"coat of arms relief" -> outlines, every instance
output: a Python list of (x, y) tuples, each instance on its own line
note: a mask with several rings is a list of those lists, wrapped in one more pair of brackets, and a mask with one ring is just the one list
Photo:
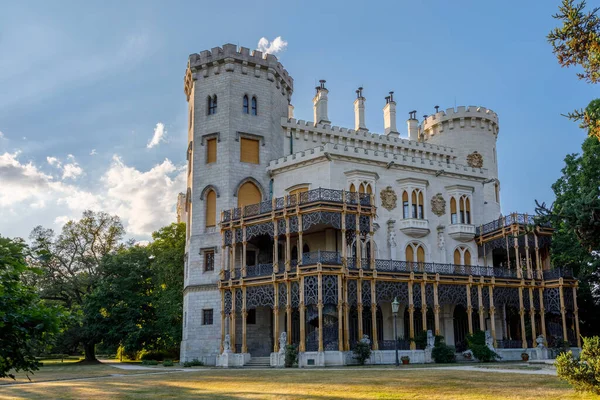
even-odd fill
[(389, 211), (390, 211), (396, 208), (397, 202), (397, 196), (391, 186), (387, 186), (385, 189), (381, 190), (380, 194), (382, 206), (388, 210)]
[(441, 193), (437, 193), (436, 195), (431, 198), (431, 208), (433, 213), (439, 217), (445, 214), (445, 212), (446, 202)]
[(474, 152), (468, 155), (467, 158), (467, 162), (470, 167), (477, 168), (482, 168), (483, 164), (483, 158), (481, 154), (480, 154), (476, 151), (474, 151)]

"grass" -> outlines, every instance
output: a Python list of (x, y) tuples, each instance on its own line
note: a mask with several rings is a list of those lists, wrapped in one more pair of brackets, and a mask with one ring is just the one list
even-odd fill
[[(274, 370), (206, 369), (185, 373), (180, 372), (148, 375), (145, 371), (141, 374), (75, 381), (53, 382), (31, 385), (0, 386), (0, 399), (45, 399), (50, 398), (73, 399), (135, 399), (158, 398), (181, 399), (185, 398), (208, 399), (308, 399), (312, 400), (337, 399), (425, 399), (485, 400), (566, 399), (590, 400), (598, 398), (592, 395), (576, 393), (565, 383), (553, 376), (447, 370), (414, 368), (395, 369), (342, 368), (338, 369), (303, 370), (294, 369)], [(82, 369), (95, 368), (115, 368), (100, 366), (83, 366)]]

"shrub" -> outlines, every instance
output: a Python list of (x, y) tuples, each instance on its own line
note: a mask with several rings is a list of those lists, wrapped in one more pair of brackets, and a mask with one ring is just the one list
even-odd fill
[(555, 358), (564, 353), (568, 352), (570, 350), (570, 346), (568, 342), (559, 337), (550, 337), (548, 341), (548, 346), (550, 350), (551, 354), (551, 356), (555, 357)]
[(143, 360), (142, 363), (142, 365), (152, 365), (150, 366), (158, 365), (158, 361), (154, 360)]
[(174, 364), (172, 360), (164, 360), (162, 363), (163, 366), (166, 367), (172, 367)]
[(469, 348), (472, 352), (474, 357), (481, 362), (488, 362), (496, 360), (499, 356), (499, 355), (486, 346), (485, 339), (485, 331), (478, 331), (471, 335), (467, 335), (467, 340)]
[(202, 361), (200, 361), (197, 359), (192, 359), (194, 360), (184, 362), (183, 365), (183, 367), (187, 368), (197, 366), (202, 366), (204, 365)]
[(445, 344), (445, 339), (442, 337), (436, 336), (435, 340), (435, 344), (433, 348), (431, 353), (433, 360), (437, 363), (452, 363), (456, 361), (455, 352), (455, 347), (451, 346)]
[(416, 336), (412, 339), (415, 343), (416, 349), (421, 350), (425, 349), (427, 345), (427, 333), (426, 331), (422, 331), (415, 335)]
[(600, 394), (600, 338), (596, 335), (595, 337), (583, 338), (583, 345), (579, 360), (575, 359), (571, 351), (561, 353), (556, 359), (555, 364), (559, 378), (565, 380), (575, 387), (579, 391), (585, 391)]
[(297, 365), (298, 357), (298, 352), (296, 346), (292, 345), (286, 345), (285, 350), (285, 367), (288, 368), (293, 367), (296, 363)]
[(173, 352), (166, 351), (160, 350), (142, 350), (138, 355), (140, 360), (153, 360), (162, 361), (166, 359), (170, 359), (177, 358), (177, 355), (174, 355)]
[(371, 354), (371, 349), (369, 344), (359, 341), (353, 350), (354, 355), (353, 357), (358, 361), (359, 365), (364, 365), (367, 359), (369, 359)]
[(122, 360), (134, 360), (138, 359), (138, 353), (136, 352), (131, 351), (127, 351), (124, 346), (119, 346), (118, 350), (117, 348), (117, 353), (116, 358)]

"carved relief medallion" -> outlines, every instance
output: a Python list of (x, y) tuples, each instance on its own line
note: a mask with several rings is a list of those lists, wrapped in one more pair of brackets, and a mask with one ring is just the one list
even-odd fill
[(390, 211), (396, 208), (397, 200), (397, 196), (391, 186), (388, 186), (380, 192), (381, 201), (383, 207)]
[(437, 194), (431, 198), (431, 208), (433, 213), (439, 217), (440, 216), (444, 215), (445, 213), (446, 202), (441, 193)]
[(483, 165), (483, 158), (481, 154), (480, 154), (476, 151), (475, 151), (467, 156), (467, 161), (468, 165), (474, 168), (481, 168)]

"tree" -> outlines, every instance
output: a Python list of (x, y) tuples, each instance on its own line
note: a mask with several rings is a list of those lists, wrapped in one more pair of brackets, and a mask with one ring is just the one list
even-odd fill
[(35, 358), (37, 351), (59, 331), (61, 315), (59, 308), (46, 306), (40, 299), (35, 288), (23, 284), (23, 275), (36, 272), (26, 264), (26, 257), (27, 246), (21, 241), (0, 237), (0, 378), (7, 377), (15, 378), (11, 370), (16, 372), (23, 371), (29, 373), (38, 369), (38, 364)]
[[(73, 315), (82, 315), (76, 311), (83, 308), (86, 296), (93, 291), (101, 278), (101, 274), (98, 267), (103, 257), (114, 252), (122, 246), (121, 241), (123, 237), (124, 230), (119, 217), (102, 212), (94, 212), (89, 210), (84, 212), (82, 218), (78, 221), (70, 221), (64, 225), (60, 234), (56, 237), (53, 231), (39, 226), (34, 229), (30, 236), (35, 265), (39, 267), (43, 272), (36, 283), (40, 289), (41, 298), (58, 302), (74, 312)], [(80, 322), (71, 328), (84, 347), (86, 361), (95, 361), (95, 345), (98, 339), (94, 336), (88, 337)]]
[(600, 338), (596, 336), (594, 337), (583, 338), (583, 347), (579, 359), (575, 359), (571, 351), (565, 352), (558, 356), (555, 363), (558, 376), (572, 385), (579, 391), (585, 391), (600, 394)]
[[(591, 11), (585, 13), (586, 1), (575, 4), (574, 0), (563, 0), (558, 13), (552, 17), (562, 22), (562, 26), (553, 29), (547, 36), (560, 65), (566, 67), (580, 65), (583, 69), (583, 73), (576, 73), (579, 78), (595, 84), (600, 80), (600, 19), (596, 14), (600, 8), (595, 8)], [(600, 119), (598, 113), (599, 107), (592, 102), (585, 110), (576, 110), (566, 116), (576, 121), (581, 121), (581, 127), (589, 130), (589, 134), (595, 136), (600, 140)]]

